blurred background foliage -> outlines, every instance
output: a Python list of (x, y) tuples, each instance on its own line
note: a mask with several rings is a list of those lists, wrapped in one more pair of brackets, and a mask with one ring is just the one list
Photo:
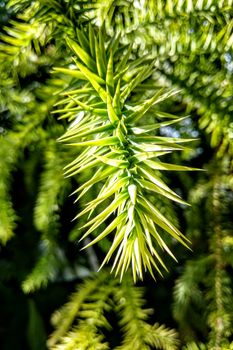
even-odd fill
[[(233, 148), (232, 85), (233, 5), (231, 0), (138, 0), (84, 1), (68, 0), (0, 1), (0, 242), (0, 345), (3, 350), (25, 349), (145, 349), (228, 350), (233, 348), (233, 306), (232, 293), (233, 239), (232, 233), (233, 185), (232, 166)], [(84, 251), (79, 249), (90, 242), (78, 243), (83, 219), (72, 221), (80, 207), (69, 195), (85, 179), (86, 173), (72, 178), (63, 177), (63, 169), (76, 155), (76, 151), (56, 141), (66, 131), (67, 123), (50, 112), (59, 107), (60, 93), (76, 81), (73, 77), (54, 73), (53, 67), (72, 67), (72, 53), (65, 41), (66, 36), (76, 38), (90, 22), (95, 26), (101, 26), (109, 38), (118, 35), (122, 44), (132, 43), (132, 53), (135, 58), (147, 54), (154, 58), (155, 71), (150, 82), (153, 86), (180, 89), (180, 93), (163, 102), (164, 110), (177, 115), (190, 117), (177, 124), (159, 129), (162, 136), (198, 138), (191, 149), (167, 157), (168, 161), (193, 167), (204, 168), (206, 172), (166, 172), (167, 183), (192, 206), (188, 207), (171, 203), (154, 196), (151, 200), (171, 219), (192, 242), (192, 253), (170, 238), (169, 243), (178, 260), (178, 264), (166, 257), (169, 272), (155, 282), (147, 275), (135, 286), (127, 275), (121, 283), (106, 271), (95, 274), (110, 244), (108, 239)], [(137, 99), (137, 94), (147, 94), (147, 88), (141, 92), (139, 87), (133, 98)]]

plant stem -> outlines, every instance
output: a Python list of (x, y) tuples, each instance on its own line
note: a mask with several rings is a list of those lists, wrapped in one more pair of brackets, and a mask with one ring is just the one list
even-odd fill
[(217, 318), (216, 319), (216, 329), (215, 346), (215, 350), (221, 350), (221, 343), (224, 327), (224, 323), (222, 318), (223, 310), (223, 305), (222, 284), (221, 280), (222, 270), (222, 243), (221, 239), (222, 233), (221, 235), (220, 212), (220, 187), (219, 182), (217, 177), (214, 182), (213, 195), (213, 218), (214, 224), (215, 246), (215, 271), (216, 269), (214, 286), (215, 290)]

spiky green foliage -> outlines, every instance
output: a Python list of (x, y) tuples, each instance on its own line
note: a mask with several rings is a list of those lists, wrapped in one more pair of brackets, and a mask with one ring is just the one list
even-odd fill
[[(86, 323), (95, 328), (98, 326), (108, 326), (107, 318), (103, 315), (105, 310), (109, 309), (110, 296), (112, 291), (112, 287), (115, 283), (114, 279), (109, 285), (105, 285), (104, 282), (107, 276), (106, 273), (101, 273), (103, 274), (97, 276), (97, 278), (85, 281), (84, 285), (80, 288), (71, 296), (70, 300), (61, 310), (56, 312), (53, 317), (52, 321), (56, 328), (49, 341), (49, 346), (52, 347), (58, 342), (65, 336), (67, 332), (73, 324), (77, 316), (80, 314), (81, 318), (87, 319)], [(78, 328), (75, 330), (78, 331)], [(78, 335), (75, 336), (78, 338)]]
[[(77, 115), (90, 115), (90, 124), (99, 117), (97, 127), (102, 127), (101, 121), (111, 124), (112, 129), (98, 130), (98, 137), (117, 137), (116, 128), (110, 102), (117, 87), (108, 71), (111, 45), (113, 52), (113, 73), (123, 59), (128, 71), (120, 70), (120, 94), (131, 93), (120, 106), (111, 106), (127, 116), (124, 122), (128, 133), (122, 137), (130, 137), (142, 129), (151, 136), (183, 138), (201, 137), (192, 149), (164, 154), (159, 163), (204, 167), (208, 172), (177, 172), (154, 169), (154, 175), (161, 171), (160, 180), (193, 205), (185, 209), (181, 203), (172, 207), (170, 199), (158, 193), (140, 189), (149, 201), (192, 242), (192, 252), (186, 250), (171, 236), (156, 226), (160, 236), (179, 261), (179, 265), (171, 263), (153, 238), (153, 246), (163, 259), (171, 272), (152, 289), (151, 281), (145, 280), (147, 305), (156, 309), (156, 317), (145, 320), (148, 315), (129, 280), (123, 280), (127, 287), (115, 285), (112, 294), (111, 309), (110, 314), (96, 298), (89, 299), (81, 318), (79, 311), (76, 326), (70, 323), (55, 345), (61, 349), (74, 348), (112, 348), (113, 332), (122, 335), (120, 348), (129, 348), (131, 340), (135, 346), (172, 348), (172, 332), (162, 326), (150, 326), (148, 320), (172, 326), (174, 322), (170, 313), (172, 286), (175, 286), (173, 308), (182, 349), (200, 349), (229, 350), (232, 346), (232, 268), (233, 264), (232, 219), (232, 8), (231, 0), (219, 1), (95, 1), (58, 0), (46, 1), (11, 0), (4, 6), (5, 1), (0, 2), (1, 43), (0, 48), (0, 230), (1, 247), (0, 274), (1, 315), (5, 322), (1, 325), (0, 338), (2, 348), (45, 349), (43, 323), (47, 331), (49, 312), (65, 302), (64, 295), (94, 270), (99, 269), (99, 262), (111, 248), (114, 231), (85, 251), (79, 252), (76, 243), (85, 232), (81, 227), (105, 210), (112, 201), (114, 194), (98, 205), (88, 220), (87, 214), (77, 217), (75, 224), (71, 222), (77, 207), (78, 213), (97, 197), (106, 179), (94, 185), (73, 206), (67, 194), (86, 183), (99, 169), (94, 167), (76, 174), (70, 179), (63, 179), (62, 168), (83, 151), (83, 146), (66, 146), (56, 141), (67, 128), (67, 120), (58, 120), (50, 113), (68, 108), (66, 117), (70, 117), (68, 133), (81, 125), (77, 125)], [(132, 127), (126, 120), (135, 107), (154, 96), (162, 87), (167, 92), (176, 90), (180, 92), (151, 107)], [(154, 72), (134, 88), (134, 79), (150, 62)], [(118, 145), (107, 145), (94, 160), (108, 169), (114, 166), (102, 162), (108, 149), (116, 151)], [(96, 239), (117, 216), (115, 212), (91, 234)], [(115, 299), (117, 294), (122, 295), (123, 287), (133, 300), (123, 305)], [(96, 323), (97, 315), (103, 321), (103, 315), (114, 327), (114, 331)], [(97, 134), (72, 139), (75, 143), (96, 140)], [(31, 297), (36, 308), (27, 308), (29, 300), (18, 291), (20, 286)], [(93, 289), (101, 302), (109, 292), (97, 293), (97, 287)], [(84, 76), (77, 65), (96, 75)], [(78, 247), (91, 243), (91, 238), (86, 236)], [(143, 331), (140, 336), (133, 331), (139, 323)], [(78, 55), (70, 48), (74, 43), (78, 44)], [(115, 326), (121, 314), (122, 330)], [(87, 32), (90, 21), (93, 27), (92, 36)], [(98, 39), (98, 28), (102, 26), (102, 37)], [(143, 179), (138, 170), (133, 176)], [(94, 77), (97, 83), (94, 87), (90, 81)], [(122, 160), (117, 153), (112, 160)], [(127, 200), (131, 202), (130, 194), (126, 190)], [(131, 312), (136, 304), (138, 314)], [(157, 130), (145, 128), (152, 124)], [(67, 312), (62, 319), (70, 320)], [(129, 317), (130, 323), (122, 322)], [(138, 65), (131, 71), (135, 61)], [(87, 323), (89, 318), (94, 326)]]
[(120, 318), (120, 325), (123, 331), (123, 335), (122, 344), (116, 347), (116, 350), (125, 350), (134, 348), (137, 349), (153, 349), (176, 350), (179, 343), (176, 332), (157, 323), (152, 326), (148, 322), (149, 315), (152, 311), (144, 309), (144, 301), (142, 297), (143, 292), (141, 288), (136, 287), (132, 284), (131, 279), (127, 276), (122, 284), (118, 284), (116, 280), (108, 277), (108, 272), (101, 272), (93, 279), (87, 280), (72, 296), (69, 302), (59, 311), (54, 314), (53, 319), (56, 329), (49, 340), (48, 344), (50, 349), (85, 349), (89, 350), (94, 349), (110, 349), (111, 347), (104, 340), (104, 329), (111, 329), (107, 316), (109, 312), (117, 312)]
[(153, 325), (148, 324), (147, 321), (152, 310), (145, 310), (141, 308), (145, 302), (142, 298), (142, 290), (139, 288), (134, 288), (130, 280), (124, 280), (122, 283), (120, 288), (115, 292), (115, 297), (119, 312), (122, 318), (120, 322), (124, 332), (123, 344), (116, 348), (120, 350), (137, 349), (148, 349), (152, 348), (168, 350), (176, 349), (178, 347), (179, 343), (176, 332), (173, 330), (168, 329), (164, 326), (157, 323)]
[[(56, 111), (63, 118), (68, 118), (72, 123), (66, 134), (59, 139), (71, 146), (85, 149), (67, 167), (66, 174), (70, 176), (95, 168), (93, 176), (73, 193), (79, 193), (78, 199), (85, 195), (92, 187), (102, 181), (98, 196), (87, 204), (85, 208), (76, 217), (89, 213), (89, 219), (83, 228), (88, 228), (83, 237), (87, 237), (91, 233), (99, 228), (115, 211), (118, 215), (113, 217), (110, 223), (87, 247), (99, 241), (115, 231), (112, 245), (102, 265), (106, 262), (116, 253), (113, 266), (122, 276), (131, 263), (134, 281), (138, 275), (142, 280), (143, 274), (143, 269), (147, 270), (154, 276), (153, 267), (160, 273), (161, 267), (166, 268), (158, 251), (159, 247), (174, 257), (160, 233), (161, 228), (187, 247), (185, 237), (152, 203), (147, 196), (147, 192), (153, 192), (157, 195), (163, 196), (182, 204), (186, 203), (165, 184), (161, 175), (161, 170), (194, 170), (187, 167), (161, 162), (160, 157), (165, 154), (186, 149), (181, 145), (192, 140), (160, 136), (156, 131), (161, 128), (174, 124), (185, 119), (165, 113), (158, 109), (157, 104), (174, 95), (178, 91), (164, 91), (152, 86), (148, 89), (148, 93), (140, 97), (134, 94), (137, 87), (144, 87), (143, 82), (151, 76), (154, 64), (149, 61), (147, 56), (131, 60), (131, 46), (125, 48), (118, 45), (119, 39), (115, 38), (108, 42), (101, 30), (95, 35), (94, 30), (90, 25), (88, 33), (82, 33), (82, 40), (79, 44), (68, 38), (67, 43), (76, 55), (75, 64), (77, 68), (72, 70), (59, 68), (56, 70), (85, 81), (79, 88), (75, 87), (63, 92), (65, 107)], [(136, 123), (147, 117), (154, 118), (158, 122), (151, 124)], [(98, 207), (106, 202), (99, 213)], [(90, 217), (93, 213), (97, 213), (94, 218)]]
[(103, 336), (97, 334), (95, 328), (91, 325), (87, 325), (83, 324), (79, 327), (75, 327), (73, 331), (69, 332), (66, 337), (63, 338), (61, 343), (55, 347), (53, 347), (53, 349), (62, 350), (69, 350), (67, 349), (73, 350), (77, 349), (82, 350), (108, 350), (109, 348), (107, 344), (103, 342)]

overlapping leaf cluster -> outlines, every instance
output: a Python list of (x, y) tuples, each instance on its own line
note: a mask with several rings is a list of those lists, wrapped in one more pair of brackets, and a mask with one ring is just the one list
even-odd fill
[[(157, 132), (161, 127), (168, 126), (184, 119), (159, 111), (156, 107), (158, 103), (174, 95), (178, 91), (167, 91), (159, 90), (152, 86), (147, 93), (136, 101), (131, 98), (136, 87), (141, 86), (153, 72), (154, 62), (150, 60), (148, 56), (131, 60), (132, 46), (126, 47), (119, 45), (119, 37), (106, 41), (101, 30), (97, 34), (90, 25), (88, 32), (78, 31), (78, 38), (76, 42), (67, 37), (67, 43), (75, 54), (75, 68), (56, 68), (57, 71), (73, 76), (76, 80), (81, 82), (80, 86), (64, 92), (65, 96), (63, 101), (65, 107), (56, 111), (61, 114), (61, 118), (67, 118), (72, 122), (68, 130), (60, 140), (78, 149), (80, 153), (74, 161), (67, 166), (66, 175), (70, 176), (78, 174), (89, 169), (94, 169), (94, 175), (74, 192), (80, 198), (95, 185), (100, 183), (100, 189), (97, 197), (86, 205), (76, 218), (88, 213), (90, 217), (84, 227), (86, 231), (83, 237), (87, 237), (91, 233), (98, 229), (104, 222), (108, 222), (107, 226), (88, 246), (92, 245), (113, 232), (114, 236), (112, 244), (102, 265), (108, 261), (116, 252), (113, 268), (122, 275), (131, 263), (134, 279), (143, 277), (143, 269), (148, 270), (153, 275), (153, 266), (161, 274), (161, 267), (166, 268), (159, 253), (160, 248), (174, 257), (161, 235), (160, 228), (165, 231), (186, 246), (186, 239), (182, 234), (153, 204), (147, 196), (148, 192), (164, 196), (179, 203), (185, 204), (181, 198), (164, 183), (160, 170), (188, 170), (187, 167), (160, 162), (160, 157), (174, 151), (181, 151), (185, 148), (180, 144), (193, 140), (165, 137), (159, 136)], [(143, 125), (142, 118), (148, 116), (152, 107), (156, 123)], [(96, 214), (91, 218), (93, 213), (103, 202), (107, 203), (100, 213)]]

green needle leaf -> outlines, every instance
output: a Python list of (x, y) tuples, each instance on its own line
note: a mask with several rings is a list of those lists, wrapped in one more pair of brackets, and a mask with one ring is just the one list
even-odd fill
[(105, 84), (105, 81), (104, 81), (99, 77), (95, 74), (93, 73), (80, 63), (78, 62), (76, 62), (76, 64), (80, 70), (86, 77), (92, 85), (93, 87), (97, 92), (103, 101), (104, 102), (106, 103), (107, 101), (107, 96), (106, 91), (98, 84), (100, 83)]
[(71, 39), (67, 37), (66, 40), (69, 46), (81, 60), (88, 68), (95, 72), (96, 72), (96, 64), (95, 62), (88, 53), (79, 46), (76, 42)]
[(179, 93), (181, 91), (174, 90), (176, 91), (170, 91), (166, 93), (162, 94), (161, 94), (164, 89), (161, 89), (150, 99), (144, 102), (142, 106), (135, 112), (130, 115), (127, 119), (127, 121), (131, 123), (134, 122), (135, 122), (141, 118), (153, 105), (163, 101), (164, 100), (174, 95)]
[(64, 68), (56, 67), (54, 68), (53, 69), (55, 73), (58, 72), (68, 75), (69, 75), (78, 79), (83, 80), (87, 80), (86, 76), (81, 72), (76, 70)]
[[(81, 249), (85, 249), (100, 241), (100, 240), (104, 238), (115, 229), (118, 225), (120, 223), (125, 220), (125, 219), (127, 215), (126, 211), (122, 213), (113, 220), (110, 225), (107, 226), (106, 229), (93, 240), (83, 248)], [(90, 234), (93, 230), (92, 231), (90, 227), (90, 229), (84, 235), (81, 239), (82, 240)]]
[(107, 91), (107, 104), (108, 116), (111, 123), (113, 124), (118, 121), (119, 121), (119, 119), (112, 105), (112, 99), (109, 93)]
[(112, 97), (114, 94), (114, 85), (113, 68), (113, 54), (111, 49), (109, 59), (107, 67), (106, 82), (108, 90)]
[(102, 52), (98, 42), (96, 38), (95, 39), (95, 48), (96, 62), (98, 73), (101, 78), (105, 79), (106, 75), (106, 67), (104, 62), (103, 55), (104, 53)]
[(68, 145), (80, 147), (93, 146), (102, 146), (111, 145), (115, 145), (119, 144), (119, 139), (117, 137), (111, 136), (112, 137), (101, 138), (103, 139), (98, 139), (87, 141), (73, 143), (69, 143)]

